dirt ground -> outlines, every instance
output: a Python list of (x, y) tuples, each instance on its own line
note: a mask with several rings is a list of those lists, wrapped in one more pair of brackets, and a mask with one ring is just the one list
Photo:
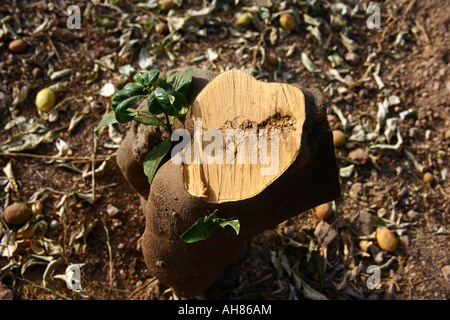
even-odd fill
[[(140, 240), (145, 224), (138, 197), (127, 184), (114, 161), (114, 154), (129, 125), (116, 125), (95, 139), (94, 130), (103, 115), (110, 110), (111, 93), (109, 83), (119, 90), (143, 66), (168, 71), (178, 67), (195, 66), (219, 73), (232, 68), (245, 69), (261, 80), (294, 83), (321, 89), (329, 100), (328, 117), (331, 127), (345, 132), (347, 143), (336, 149), (342, 189), (342, 197), (332, 203), (333, 212), (326, 222), (333, 236), (327, 244), (318, 238), (319, 221), (312, 210), (298, 215), (259, 235), (251, 243), (249, 255), (241, 265), (238, 287), (221, 290), (214, 288), (196, 299), (404, 299), (425, 300), (450, 298), (449, 211), (449, 170), (450, 124), (448, 98), (450, 91), (449, 68), (449, 38), (450, 6), (446, 0), (380, 2), (380, 30), (368, 29), (367, 1), (256, 1), (261, 7), (251, 8), (251, 1), (183, 1), (169, 13), (145, 5), (153, 1), (17, 1), (0, 1), (1, 32), (0, 37), (0, 172), (0, 198), (2, 210), (14, 201), (27, 202), (35, 211), (27, 226), (38, 226), (33, 236), (25, 236), (23, 226), (9, 226), (2, 221), (0, 232), (0, 297), (12, 292), (13, 299), (135, 299), (139, 300), (180, 299), (171, 290), (147, 272), (140, 247)], [(51, 113), (39, 113), (34, 101), (37, 91), (50, 86), (57, 92), (56, 106)], [(373, 232), (380, 224), (389, 227), (398, 241), (395, 251), (387, 252), (380, 249)], [(70, 290), (60, 276), (72, 264), (81, 264), (81, 283), (85, 296)], [(277, 13), (290, 9), (298, 18), (296, 29), (288, 32), (280, 28)], [(67, 28), (69, 5), (77, 5), (81, 10), (80, 30)], [(247, 27), (236, 27), (236, 13), (254, 11), (254, 21)], [(380, 288), (369, 288), (371, 264), (380, 269)], [(166, 21), (177, 30), (167, 36), (155, 32), (155, 24)], [(23, 52), (10, 52), (9, 44), (16, 37), (28, 43)], [(270, 65), (263, 58), (271, 52), (277, 56), (277, 65)], [(177, 27), (174, 17), (186, 17), (184, 25)], [(426, 172), (432, 175), (431, 183), (422, 180)], [(311, 68), (304, 54), (308, 56), (317, 69)]]

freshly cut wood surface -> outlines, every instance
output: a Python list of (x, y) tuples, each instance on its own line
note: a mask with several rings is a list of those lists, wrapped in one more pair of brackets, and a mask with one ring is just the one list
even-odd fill
[[(266, 83), (259, 81), (244, 71), (233, 70), (223, 73), (212, 80), (200, 93), (192, 104), (192, 119), (196, 125), (191, 145), (191, 164), (183, 164), (185, 186), (189, 193), (211, 203), (219, 203), (237, 201), (257, 195), (287, 170), (298, 156), (301, 146), (302, 129), (305, 119), (305, 99), (301, 90), (294, 86), (278, 83)], [(211, 129), (215, 129), (221, 132), (223, 147), (211, 152), (203, 152), (212, 150), (213, 144), (217, 142), (213, 136), (208, 142), (204, 134)], [(205, 163), (212, 160), (207, 154), (214, 156), (213, 163)], [(278, 138), (274, 133), (273, 129), (278, 129)], [(197, 140), (197, 148), (193, 147)], [(245, 152), (245, 158), (241, 152)]]

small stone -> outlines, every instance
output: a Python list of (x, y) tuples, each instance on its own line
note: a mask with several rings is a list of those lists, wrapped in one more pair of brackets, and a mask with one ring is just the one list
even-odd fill
[(35, 67), (32, 71), (33, 78), (36, 79), (41, 78), (44, 74), (42, 69), (38, 67)]
[(412, 221), (414, 221), (420, 218), (420, 214), (416, 211), (412, 210), (409, 210), (407, 213), (408, 218)]
[(165, 264), (166, 263), (162, 260), (157, 260), (159, 261), (155, 261), (157, 262), (155, 263), (157, 267), (163, 267)]
[(120, 210), (113, 205), (112, 204), (108, 204), (106, 210), (109, 217), (114, 217), (118, 215), (120, 211)]
[(91, 101), (89, 106), (90, 110), (96, 113), (98, 113), (104, 110), (105, 108), (105, 104), (100, 101), (93, 100), (95, 101)]
[(369, 157), (368, 156), (367, 152), (361, 148), (359, 148), (354, 150), (349, 153), (348, 158), (359, 163), (363, 165), (367, 163)]
[[(77, 39), (77, 37), (73, 32), (66, 28), (60, 28), (54, 27), (49, 33), (51, 37), (59, 38), (64, 40), (71, 41)], [(105, 24), (107, 23), (102, 23)]]
[(0, 300), (13, 300), (14, 295), (13, 294), (12, 290), (10, 289), (4, 284), (0, 282)]
[(368, 90), (365, 88), (361, 88), (359, 92), (358, 93), (359, 97), (363, 98), (367, 96), (368, 94)]
[(408, 236), (407, 235), (403, 235), (401, 236), (400, 237), (400, 241), (403, 247), (408, 248), (410, 244), (410, 240)]
[(449, 140), (450, 138), (450, 129), (448, 130), (446, 130), (444, 134), (444, 138), (445, 140)]
[(360, 56), (353, 52), (347, 52), (344, 57), (344, 58), (349, 64), (354, 65), (358, 65), (361, 61), (361, 60)]
[(442, 273), (446, 281), (450, 281), (450, 265), (445, 265), (447, 266), (444, 266), (441, 270)]
[(110, 37), (105, 38), (105, 41), (104, 42), (107, 46), (112, 47), (117, 46), (119, 42), (119, 41), (116, 37), (112, 36), (108, 36)]
[(353, 198), (357, 198), (361, 195), (362, 195), (364, 188), (362, 184), (358, 182), (354, 183), (353, 183), (349, 191), (349, 195)]
[(354, 222), (355, 226), (356, 229), (359, 235), (368, 235), (372, 234), (375, 230), (372, 219), (372, 215), (367, 211), (363, 210), (361, 211), (360, 211), (357, 217)]
[(10, 105), (12, 101), (10, 97), (3, 92), (0, 91), (0, 107), (6, 107), (8, 106), (9, 108), (9, 103)]
[(54, 229), (58, 228), (59, 224), (60, 223), (56, 220), (52, 220), (51, 222), (50, 220), (49, 227), (50, 229)]
[(323, 221), (321, 221), (316, 227), (314, 233), (314, 234), (318, 239), (319, 243), (323, 246), (327, 246), (336, 238), (337, 234), (336, 230), (329, 225), (329, 224)]
[(22, 39), (18, 39), (10, 42), (8, 47), (11, 52), (16, 53), (20, 53), (26, 50), (27, 45)]

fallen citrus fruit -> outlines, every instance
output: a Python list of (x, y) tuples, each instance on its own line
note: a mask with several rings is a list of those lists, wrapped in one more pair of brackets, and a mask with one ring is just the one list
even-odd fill
[(284, 13), (280, 15), (279, 21), (281, 28), (288, 31), (292, 31), (296, 29), (296, 21), (294, 17), (291, 13)]
[(389, 252), (391, 252), (395, 250), (397, 245), (397, 239), (393, 233), (388, 229), (379, 227), (376, 231), (376, 239), (379, 246), (382, 250)]
[(340, 147), (344, 145), (346, 141), (346, 137), (344, 133), (340, 130), (333, 130), (332, 135), (333, 133), (333, 142), (335, 147)]
[(36, 96), (36, 104), (39, 110), (45, 112), (46, 112), (50, 111), (53, 107), (55, 103), (56, 99), (54, 92), (50, 89), (49, 88), (45, 88), (45, 89), (40, 90)]
[(245, 27), (249, 25), (252, 21), (252, 20), (251, 16), (247, 13), (242, 13), (238, 18), (237, 24), (242, 27)]
[(6, 208), (3, 213), (3, 217), (5, 221), (9, 224), (14, 225), (20, 225), (26, 222), (31, 215), (31, 211), (28, 206), (24, 203), (13, 203)]

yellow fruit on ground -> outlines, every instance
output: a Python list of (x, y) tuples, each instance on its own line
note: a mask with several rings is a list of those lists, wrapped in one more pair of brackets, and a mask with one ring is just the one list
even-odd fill
[(10, 42), (8, 47), (11, 52), (18, 53), (24, 52), (27, 46), (27, 45), (22, 39), (18, 39)]
[(271, 52), (267, 54), (266, 58), (266, 62), (268, 66), (268, 67), (273, 68), (277, 65), (278, 61), (277, 55), (273, 52)]
[(171, 0), (159, 0), (158, 3), (161, 9), (161, 10), (166, 11), (170, 10), (170, 9), (174, 8), (175, 5), (173, 1)]
[(159, 22), (155, 27), (156, 32), (157, 32), (162, 35), (167, 35), (169, 32), (168, 25), (164, 22)]
[(427, 184), (431, 184), (431, 183), (433, 180), (433, 175), (429, 172), (425, 172), (423, 176), (423, 182)]
[(250, 14), (246, 13), (244, 13), (239, 15), (237, 23), (240, 26), (245, 27), (249, 25), (252, 21)]
[(329, 203), (325, 203), (316, 207), (314, 211), (316, 216), (319, 220), (326, 220), (330, 216), (332, 209)]
[(397, 239), (393, 233), (388, 229), (379, 227), (376, 231), (376, 239), (379, 246), (382, 250), (389, 252), (391, 252), (395, 250), (397, 245)]
[(24, 223), (28, 220), (31, 215), (31, 211), (28, 206), (24, 203), (14, 203), (5, 208), (3, 212), (3, 217), (5, 221), (9, 224), (14, 225), (20, 225)]
[(292, 31), (296, 29), (296, 21), (294, 16), (290, 13), (284, 13), (280, 15), (279, 21), (281, 28), (288, 31)]
[(45, 88), (45, 89), (40, 90), (36, 96), (36, 105), (40, 111), (46, 112), (50, 111), (53, 107), (55, 103), (56, 99), (54, 92), (50, 89), (49, 88)]
[(340, 130), (333, 130), (332, 135), (333, 133), (333, 142), (335, 147), (340, 147), (344, 145), (346, 141), (346, 137), (344, 133)]

